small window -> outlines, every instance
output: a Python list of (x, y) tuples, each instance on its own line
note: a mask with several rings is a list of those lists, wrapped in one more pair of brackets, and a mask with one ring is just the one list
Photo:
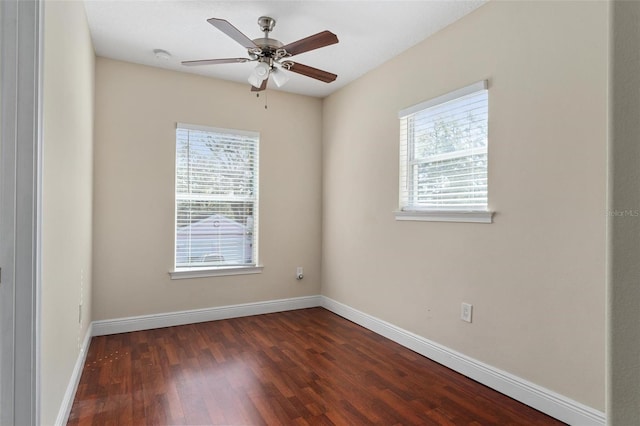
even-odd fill
[(399, 113), (400, 123), (400, 211), (395, 215), (398, 220), (445, 220), (482, 222), (491, 221), (491, 214), (488, 210), (488, 181), (487, 177), (488, 155), (488, 101), (487, 82), (483, 81), (403, 110)]
[(176, 185), (175, 270), (245, 268), (257, 265), (258, 191), (258, 152), (259, 134), (250, 132), (210, 128), (185, 124), (178, 124), (176, 132)]

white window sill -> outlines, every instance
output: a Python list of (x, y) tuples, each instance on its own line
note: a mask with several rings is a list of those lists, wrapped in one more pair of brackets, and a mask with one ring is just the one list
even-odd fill
[(421, 221), (444, 222), (456, 222), (479, 223), (492, 223), (492, 220), (494, 212), (490, 211), (394, 211), (395, 219), (399, 221)]
[(260, 265), (256, 266), (251, 266), (208, 268), (187, 268), (178, 270), (170, 271), (169, 274), (172, 280), (181, 279), (200, 278), (205, 277), (226, 276), (256, 274), (262, 273), (264, 267)]

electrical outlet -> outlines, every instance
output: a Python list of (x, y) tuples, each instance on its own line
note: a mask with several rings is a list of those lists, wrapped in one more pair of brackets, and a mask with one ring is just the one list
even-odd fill
[(473, 306), (470, 304), (466, 303), (462, 303), (461, 310), (461, 319), (464, 321), (471, 323), (472, 321), (472, 310)]

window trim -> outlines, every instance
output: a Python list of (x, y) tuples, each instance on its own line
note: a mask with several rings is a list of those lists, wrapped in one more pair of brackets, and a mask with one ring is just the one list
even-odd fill
[[(400, 206), (400, 210), (394, 211), (395, 220), (400, 221), (424, 221), (447, 222), (489, 223), (493, 223), (493, 219), (494, 211), (488, 210), (479, 210), (437, 209), (422, 209), (418, 207), (406, 208)], [(484, 90), (488, 90), (488, 80), (483, 80), (406, 108), (399, 111), (398, 116), (400, 120), (408, 116), (429, 108)], [(400, 171), (400, 184), (402, 187), (402, 182), (403, 174), (407, 174), (407, 169), (413, 160), (407, 158), (404, 162), (401, 158)], [(400, 186), (399, 190), (401, 195), (404, 189)]]
[(398, 114), (399, 119), (431, 107), (457, 99), (482, 90), (488, 90), (488, 80), (483, 80), (434, 98), (428, 100), (401, 110)]
[(394, 212), (396, 222), (397, 221), (420, 221), (443, 222), (455, 222), (478, 223), (493, 223), (493, 219), (494, 211), (452, 211), (440, 210), (436, 211), (432, 210), (406, 210), (408, 211), (400, 210)]
[[(169, 272), (171, 280), (175, 280), (208, 277), (241, 275), (258, 274), (262, 273), (264, 267), (259, 262), (259, 231), (254, 234), (255, 256), (255, 264), (240, 265), (220, 266), (190, 267), (176, 267), (176, 227), (175, 222), (178, 218), (174, 216), (173, 267)], [(230, 129), (176, 122), (175, 130), (179, 129), (220, 133), (250, 137), (254, 137), (258, 139), (256, 151), (257, 151), (256, 173), (258, 180), (256, 187), (255, 209), (258, 213), (258, 221), (259, 219), (259, 162), (260, 132), (235, 129)], [(179, 197), (176, 191), (176, 183), (174, 180), (174, 202), (177, 204)], [(177, 175), (177, 170), (178, 164), (176, 155), (175, 162), (174, 179)], [(174, 206), (174, 215), (178, 214)]]
[(189, 268), (175, 269), (169, 272), (171, 280), (198, 278), (208, 277), (227, 276), (258, 274), (262, 273), (264, 268), (261, 264), (254, 266), (240, 266), (218, 267)]
[(260, 137), (260, 132), (251, 131), (236, 129), (230, 129), (214, 127), (210, 126), (196, 125), (187, 123), (177, 122), (175, 128), (178, 129), (190, 130), (208, 132), (212, 132), (224, 134), (237, 135), (249, 137)]

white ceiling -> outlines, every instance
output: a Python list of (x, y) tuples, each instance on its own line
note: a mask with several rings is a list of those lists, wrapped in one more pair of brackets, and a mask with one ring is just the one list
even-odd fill
[[(260, 1), (150, 0), (85, 0), (86, 11), (96, 54), (100, 56), (157, 67), (198, 74), (243, 83), (250, 89), (247, 79), (256, 63), (239, 63), (193, 67), (184, 67), (179, 63), (184, 60), (247, 57), (246, 49), (208, 23), (206, 19), (213, 17), (225, 19), (252, 39), (264, 36), (257, 24), (258, 16), (269, 16), (278, 21), (270, 36), (286, 44), (327, 29), (338, 36), (340, 43), (295, 56), (294, 61), (338, 74), (337, 80), (329, 84), (289, 72), (290, 81), (279, 90), (318, 97), (324, 97), (421, 41), (482, 5), (487, 0), (443, 0), (381, 1), (355, 0), (349, 1), (321, 0)], [(154, 48), (168, 51), (173, 56), (168, 60), (157, 59), (153, 52)], [(276, 89), (271, 81), (268, 88)]]

